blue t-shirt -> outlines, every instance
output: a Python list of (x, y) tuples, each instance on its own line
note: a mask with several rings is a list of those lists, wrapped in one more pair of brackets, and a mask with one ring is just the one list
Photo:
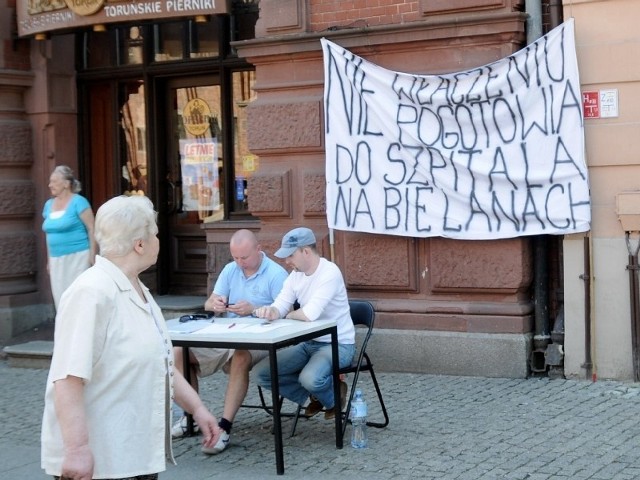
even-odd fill
[[(261, 252), (262, 261), (257, 272), (250, 277), (246, 278), (242, 270), (235, 261), (231, 262), (224, 267), (215, 284), (213, 292), (218, 295), (225, 296), (231, 304), (244, 300), (255, 306), (270, 305), (280, 292), (288, 274), (284, 268)], [(238, 316), (230, 312), (226, 312), (229, 317)]]
[(74, 194), (62, 214), (52, 219), (51, 210), (53, 199), (49, 199), (45, 204), (42, 212), (44, 219), (42, 228), (46, 235), (46, 240), (50, 257), (58, 257), (90, 249), (88, 233), (85, 225), (80, 216), (90, 205), (86, 198), (78, 194)]

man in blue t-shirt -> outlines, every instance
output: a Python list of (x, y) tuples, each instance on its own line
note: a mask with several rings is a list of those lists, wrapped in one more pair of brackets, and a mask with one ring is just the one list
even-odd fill
[[(236, 231), (230, 241), (230, 251), (234, 261), (225, 266), (217, 279), (212, 293), (204, 305), (205, 310), (230, 317), (250, 316), (257, 307), (271, 304), (279, 293), (288, 274), (284, 268), (266, 256), (262, 251), (257, 239), (253, 232), (244, 229)], [(198, 391), (198, 377), (210, 375), (222, 368), (229, 376), (223, 412), (219, 422), (223, 432), (217, 444), (211, 448), (203, 448), (203, 453), (216, 454), (224, 450), (229, 442), (231, 429), (234, 418), (246, 395), (249, 383), (249, 372), (256, 363), (269, 354), (265, 351), (256, 351), (204, 348), (189, 348), (190, 357), (191, 379), (193, 387)], [(186, 431), (187, 422), (184, 416), (172, 427), (172, 434), (174, 438), (183, 436)], [(183, 354), (182, 347), (174, 347), (175, 365), (182, 372), (183, 364), (180, 360)]]

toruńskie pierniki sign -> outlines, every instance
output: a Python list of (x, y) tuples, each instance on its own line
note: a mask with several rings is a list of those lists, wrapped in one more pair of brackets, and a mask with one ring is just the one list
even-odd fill
[(58, 31), (70, 31), (75, 28), (102, 24), (185, 17), (203, 15), (225, 14), (230, 11), (229, 0), (17, 0), (18, 36), (27, 36), (39, 33)]

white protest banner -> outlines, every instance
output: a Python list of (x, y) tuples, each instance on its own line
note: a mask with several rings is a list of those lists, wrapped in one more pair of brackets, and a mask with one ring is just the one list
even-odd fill
[(574, 22), (570, 20), (515, 54), (490, 64), (462, 72), (440, 75), (416, 75), (390, 71), (368, 62), (326, 39), (322, 39), (325, 75), (325, 130), (328, 227), (334, 229), (418, 237), (438, 236), (461, 239), (493, 239), (542, 234), (568, 234), (589, 230), (591, 213), (587, 169), (584, 158), (584, 135), (580, 90), (574, 39)]

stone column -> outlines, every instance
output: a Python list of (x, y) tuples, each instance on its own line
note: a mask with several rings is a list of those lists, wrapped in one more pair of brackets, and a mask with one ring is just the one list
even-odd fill
[(0, 247), (0, 340), (7, 339), (43, 321), (40, 309), (36, 307), (37, 302), (37, 243), (34, 231), (35, 199), (35, 190), (30, 174), (33, 162), (32, 130), (25, 111), (24, 98), (25, 93), (31, 86), (34, 77), (30, 72), (18, 70), (0, 69), (0, 173)]

